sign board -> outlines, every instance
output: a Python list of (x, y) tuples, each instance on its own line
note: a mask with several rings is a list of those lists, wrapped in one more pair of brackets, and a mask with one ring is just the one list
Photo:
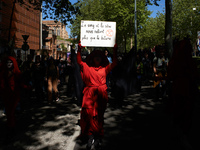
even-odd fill
[(82, 46), (93, 47), (114, 47), (116, 40), (116, 22), (112, 22), (98, 21), (86, 21), (82, 20), (81, 23), (81, 33), (80, 37), (81, 43)]

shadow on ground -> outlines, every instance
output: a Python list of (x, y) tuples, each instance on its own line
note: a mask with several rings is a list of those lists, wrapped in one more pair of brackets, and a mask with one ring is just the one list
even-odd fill
[(43, 150), (62, 149), (62, 146), (66, 145), (67, 139), (74, 133), (74, 129), (78, 119), (78, 115), (81, 109), (75, 104), (75, 102), (61, 94), (61, 100), (58, 102), (48, 106), (47, 102), (37, 102), (35, 98), (28, 99), (25, 103), (25, 110), (21, 113), (16, 115), (18, 123), (14, 136), (9, 136), (7, 135), (5, 122), (6, 120), (5, 116), (0, 118), (0, 149), (5, 150), (19, 150), (34, 149)]
[(141, 94), (137, 94), (127, 97), (124, 101), (122, 109), (114, 110), (108, 108), (107, 113), (105, 117), (105, 129), (104, 148), (105, 150), (112, 149), (120, 150), (123, 149), (132, 149), (143, 150), (148, 148), (156, 149), (160, 149), (164, 150), (165, 149), (169, 150), (169, 143), (166, 142), (169, 135), (169, 130), (168, 125), (166, 120), (166, 116), (163, 111), (163, 107), (162, 102), (154, 102), (153, 91), (152, 87), (148, 89), (143, 89)]
[[(110, 99), (105, 115), (105, 136), (103, 140), (103, 150), (119, 150), (128, 149), (143, 150), (147, 149), (162, 150), (183, 150), (178, 141), (176, 130), (172, 127), (169, 116), (165, 113), (165, 104), (162, 100), (158, 101), (154, 101), (154, 90), (150, 87), (146, 87), (142, 89), (141, 94), (130, 95), (124, 99), (122, 107), (117, 106), (115, 99)], [(69, 99), (61, 92), (61, 101), (52, 105), (48, 105), (44, 102), (38, 102), (33, 98), (26, 102), (26, 110), (21, 114), (17, 115), (18, 124), (15, 136), (12, 138), (5, 141), (6, 136), (5, 117), (0, 117), (0, 150), (58, 150), (60, 149), (65, 150), (68, 143), (68, 138), (74, 134), (80, 109), (73, 101)], [(191, 135), (190, 141), (195, 150), (200, 150), (198, 135), (200, 134), (199, 123), (200, 105), (198, 101), (194, 113), (194, 121), (190, 137)], [(85, 145), (79, 145), (82, 143), (76, 143), (74, 150), (80, 150), (85, 149)]]
[[(103, 140), (103, 150), (122, 150), (128, 149), (143, 150), (147, 149), (162, 150), (185, 150), (180, 144), (177, 130), (172, 125), (171, 120), (169, 116), (166, 112), (166, 102), (161, 100), (157, 101), (154, 100), (154, 89), (150, 87), (145, 87), (147, 88), (143, 88), (141, 94), (135, 94), (128, 97), (124, 99), (123, 104), (121, 108), (116, 107), (114, 99), (110, 99), (109, 105), (106, 111), (105, 116), (105, 126), (104, 124), (105, 131), (105, 136)], [(195, 137), (200, 133), (200, 129), (196, 126), (198, 126), (199, 107), (199, 103), (195, 109), (194, 116), (194, 124), (191, 133), (190, 143), (191, 143), (194, 149), (198, 150), (200, 147), (196, 138)], [(85, 146), (81, 145), (80, 146), (78, 142), (73, 150), (81, 150), (85, 148)]]

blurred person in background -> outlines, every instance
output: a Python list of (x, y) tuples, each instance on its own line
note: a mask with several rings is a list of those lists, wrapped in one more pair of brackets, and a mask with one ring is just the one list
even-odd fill
[(156, 46), (156, 56), (153, 60), (153, 64), (154, 80), (154, 87), (156, 90), (156, 100), (159, 100), (160, 96), (163, 98), (165, 98), (166, 94), (166, 81), (167, 73), (168, 61), (169, 61), (167, 57), (166, 56), (166, 51), (164, 46), (160, 45), (161, 46)]
[[(107, 58), (110, 64), (112, 63), (112, 59), (108, 50), (106, 48), (104, 51), (105, 55)], [(106, 80), (106, 84), (109, 90), (109, 84), (110, 86), (112, 72), (111, 72), (107, 75)]]
[(151, 76), (151, 72), (152, 74), (151, 69), (151, 60), (150, 60), (148, 52), (145, 52), (144, 56), (142, 60), (144, 68), (144, 78), (146, 85), (148, 83)]
[[(23, 78), (26, 85), (30, 85), (31, 86), (33, 85), (32, 80), (32, 70), (33, 60), (31, 55), (28, 55), (27, 58), (27, 60), (23, 62), (21, 69)], [(24, 92), (22, 94), (23, 96), (22, 97), (23, 99), (21, 103), (20, 102), (21, 106), (22, 107), (23, 107), (23, 103), (26, 99), (30, 99), (32, 95), (32, 91), (24, 89)]]
[(139, 53), (137, 53), (136, 58), (136, 64), (137, 72), (136, 70), (137, 74), (137, 85), (136, 83), (137, 87), (137, 91), (138, 93), (141, 92), (142, 80), (143, 75), (144, 71), (144, 68), (143, 63), (141, 57)]
[(59, 72), (60, 86), (62, 86), (65, 82), (66, 66), (67, 68), (65, 60), (63, 59), (65, 58), (61, 58), (59, 64), (58, 63)]
[(53, 91), (54, 93), (56, 102), (57, 101), (59, 101), (58, 85), (59, 79), (58, 81), (59, 77), (59, 70), (55, 63), (54, 59), (51, 57), (48, 62), (47, 71), (46, 73), (48, 86), (48, 103), (51, 104), (52, 104), (53, 100)]
[(15, 130), (16, 124), (15, 115), (15, 111), (18, 104), (20, 100), (20, 95), (22, 87), (23, 88), (25, 88), (29, 90), (31, 89), (31, 87), (24, 84), (22, 75), (20, 70), (19, 69), (17, 62), (15, 58), (11, 56), (9, 56), (2, 64), (2, 70), (0, 74), (0, 93), (4, 103), (7, 120), (7, 125), (9, 134), (13, 134)]
[(43, 101), (44, 97), (43, 87), (44, 85), (45, 69), (42, 63), (41, 62), (40, 55), (38, 55), (35, 57), (35, 61), (32, 66), (32, 74), (33, 84), (35, 88), (35, 93), (37, 101)]
[(196, 42), (196, 56), (200, 56), (200, 32), (198, 35), (198, 38)]

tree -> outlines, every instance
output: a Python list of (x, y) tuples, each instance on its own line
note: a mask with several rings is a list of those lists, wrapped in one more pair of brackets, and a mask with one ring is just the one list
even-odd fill
[[(76, 5), (71, 5), (73, 4), (69, 1), (71, 0), (28, 0), (28, 3), (31, 5), (26, 5), (28, 4), (24, 2), (27, 0), (13, 0), (13, 4), (11, 16), (11, 23), (12, 21), (12, 16), (14, 12), (14, 8), (16, 3), (20, 3), (20, 5), (23, 5), (28, 10), (31, 8), (42, 11), (44, 16), (43, 15), (43, 19), (49, 18), (54, 20), (56, 21), (60, 20), (62, 23), (66, 24), (71, 21), (75, 14), (79, 13), (79, 7), (76, 7)], [(79, 0), (77, 2), (78, 4)]]
[[(165, 0), (165, 43), (166, 49), (168, 52), (170, 57), (172, 55), (173, 47), (172, 32), (172, 0)], [(148, 4), (149, 3), (154, 2), (155, 5), (157, 5), (157, 1), (161, 1), (159, 0), (146, 0)]]
[[(43, 19), (49, 18), (54, 20), (57, 21), (59, 20), (63, 23), (67, 25), (67, 22), (71, 22), (75, 14), (79, 13), (79, 7), (76, 7), (76, 2), (75, 5), (71, 5), (73, 4), (69, 1), (71, 0), (40, 0), (40, 4), (41, 2), (43, 6), (42, 9), (44, 15)], [(78, 0), (77, 4), (80, 1)], [(32, 1), (34, 0), (30, 0)]]
[(164, 40), (165, 30), (165, 15), (162, 13), (158, 13), (156, 17), (157, 18), (149, 18), (146, 22), (144, 27), (140, 30), (139, 29), (138, 38), (138, 47), (142, 49), (147, 48), (151, 48), (155, 46), (155, 45), (162, 44), (166, 41)]
[(155, 4), (157, 6), (159, 6), (157, 2), (161, 0), (146, 0), (146, 5), (150, 5)]
[[(123, 45), (125, 50), (127, 46), (127, 48), (130, 49), (130, 45), (132, 44), (127, 44), (126, 41), (128, 41), (133, 37), (134, 29), (134, 2), (130, 0), (83, 0), (78, 3), (76, 7), (80, 7), (80, 13), (73, 19), (73, 23), (70, 27), (71, 29), (71, 33), (73, 37), (77, 37), (79, 40), (80, 30), (80, 24), (81, 20), (108, 21), (115, 21), (117, 24), (117, 35), (118, 45), (122, 46)], [(140, 29), (144, 26), (147, 19), (151, 12), (147, 10), (146, 4), (146, 0), (141, 0), (137, 2), (138, 8), (138, 15), (139, 13), (138, 20), (138, 29)]]
[(173, 50), (173, 46), (172, 31), (172, 1), (170, 0), (165, 0), (165, 9), (166, 7), (165, 20), (166, 20), (165, 23), (165, 43), (166, 49), (168, 52), (170, 58), (171, 58)]
[(65, 47), (64, 43), (61, 43), (60, 45), (62, 50), (65, 52), (67, 52), (67, 48)]
[[(54, 20), (56, 21), (60, 20), (62, 23), (67, 24), (67, 22), (71, 22), (74, 15), (75, 14), (79, 12), (79, 8), (77, 7), (73, 7), (76, 6), (71, 4), (70, 0), (28, 0), (28, 2), (32, 5), (28, 5), (26, 6), (27, 8), (28, 9), (32, 7), (37, 10), (39, 10), (43, 12), (43, 19), (49, 18)], [(21, 3), (21, 5), (25, 5), (24, 0), (18, 0), (19, 3)], [(78, 0), (77, 4), (80, 1)]]
[[(177, 0), (173, 0), (173, 13), (172, 11), (173, 19), (173, 28), (172, 26), (174, 37), (181, 39), (187, 36), (189, 36), (191, 39), (193, 44), (194, 43), (196, 42), (197, 35), (197, 32), (200, 31), (200, 8), (199, 8), (196, 0), (181, 0), (183, 1)], [(193, 10), (193, 8), (196, 8), (196, 10)]]

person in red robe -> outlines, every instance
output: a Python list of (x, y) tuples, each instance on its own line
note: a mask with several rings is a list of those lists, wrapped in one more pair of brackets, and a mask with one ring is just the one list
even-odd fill
[(21, 72), (19, 69), (17, 62), (15, 58), (11, 56), (7, 56), (9, 57), (2, 63), (2, 70), (0, 74), (0, 92), (1, 98), (2, 98), (4, 103), (7, 120), (7, 124), (8, 130), (9, 132), (13, 132), (16, 125), (15, 116), (15, 111), (18, 104), (20, 100), (20, 89), (23, 88), (28, 88), (32, 89), (30, 87), (23, 84), (22, 79)]
[(117, 44), (115, 44), (113, 51), (113, 63), (109, 64), (108, 60), (102, 51), (98, 50), (95, 50), (87, 57), (86, 62), (83, 62), (81, 58), (81, 49), (82, 47), (80, 43), (79, 44), (77, 55), (77, 61), (80, 66), (81, 74), (84, 84), (85, 82), (85, 87), (83, 91), (83, 97), (81, 115), (80, 125), (81, 127), (81, 136), (88, 136), (89, 138), (87, 146), (87, 149), (92, 149), (90, 148), (94, 145), (96, 147), (100, 147), (101, 139), (104, 134), (103, 126), (104, 122), (104, 114), (108, 100), (108, 97), (106, 81), (106, 77), (111, 70), (116, 66), (117, 62)]
[(174, 124), (180, 132), (180, 139), (184, 147), (188, 148), (192, 148), (188, 141), (188, 136), (189, 138), (190, 131), (192, 124), (192, 118), (195, 102), (196, 98), (197, 100), (198, 90), (197, 85), (195, 85), (196, 81), (199, 77), (197, 69), (197, 67), (193, 58), (192, 57), (192, 51), (193, 49), (191, 44), (189, 40), (188, 39), (184, 39), (184, 40), (177, 42), (174, 46), (174, 51), (171, 59), (169, 63), (167, 75), (168, 75), (169, 80), (173, 81), (172, 86), (172, 92), (169, 106), (169, 110), (171, 113), (173, 118), (173, 122)]

